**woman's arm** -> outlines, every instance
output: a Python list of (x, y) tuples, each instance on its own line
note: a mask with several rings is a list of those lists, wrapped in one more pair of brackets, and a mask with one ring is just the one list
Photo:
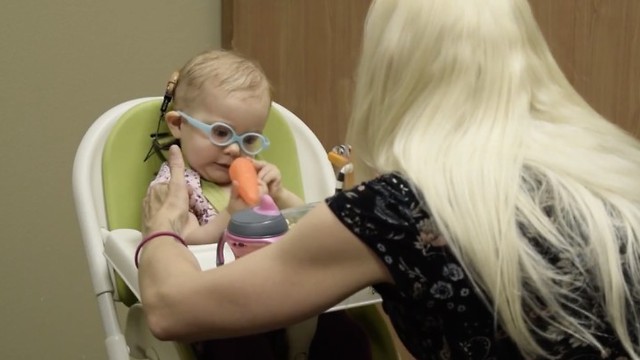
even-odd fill
[[(304, 217), (283, 239), (276, 243), (219, 268), (203, 272), (193, 265), (192, 258), (182, 251), (173, 253), (176, 248), (183, 250), (175, 241), (169, 240), (153, 248), (145, 249), (143, 261), (165, 263), (149, 269), (156, 274), (149, 274), (141, 265), (141, 281), (142, 300), (150, 327), (156, 336), (162, 339), (189, 340), (242, 335), (282, 327), (320, 313), (367, 285), (383, 282), (391, 282), (391, 278), (384, 265), (368, 247), (352, 235), (334, 216), (325, 204), (321, 204)], [(155, 280), (151, 281), (150, 275), (155, 275)]]
[[(171, 238), (155, 239), (146, 245), (142, 254), (139, 276), (142, 301), (150, 328), (157, 338), (188, 341), (218, 337), (236, 336), (282, 327), (320, 313), (367, 285), (393, 281), (382, 261), (338, 220), (325, 204), (320, 204), (311, 211), (280, 241), (217, 269), (201, 272), (193, 255), (188, 250)], [(171, 219), (167, 212), (159, 211), (157, 216), (149, 215), (151, 219), (164, 218)], [(172, 167), (172, 175), (179, 170), (177, 165)], [(168, 221), (156, 221), (162, 228)]]

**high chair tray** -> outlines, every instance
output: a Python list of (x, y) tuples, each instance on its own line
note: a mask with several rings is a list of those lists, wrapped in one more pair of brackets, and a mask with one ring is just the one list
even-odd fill
[[(134, 262), (134, 256), (137, 246), (141, 240), (141, 234), (139, 231), (130, 229), (116, 229), (107, 234), (104, 246), (104, 254), (108, 262), (121, 277), (137, 298), (139, 299), (139, 288), (137, 272)], [(327, 311), (334, 311), (377, 303), (382, 300), (373, 290), (370, 286), (355, 293)], [(203, 270), (207, 270), (215, 267), (216, 244), (204, 245), (189, 246), (189, 248), (194, 254)], [(224, 255), (228, 262), (233, 261), (234, 255), (229, 247), (225, 244)]]

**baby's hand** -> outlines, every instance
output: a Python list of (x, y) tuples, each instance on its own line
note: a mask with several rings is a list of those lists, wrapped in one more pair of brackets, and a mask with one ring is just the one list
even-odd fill
[(231, 186), (231, 191), (228, 205), (227, 206), (227, 210), (232, 216), (236, 212), (247, 209), (251, 207), (251, 205), (247, 204), (244, 200), (240, 195), (238, 189), (238, 184), (234, 181)]
[(255, 160), (254, 158), (253, 162), (258, 172), (258, 178), (261, 189), (261, 194), (267, 194), (277, 202), (283, 193), (283, 189), (281, 181), (281, 174), (279, 169), (274, 165), (265, 161)]

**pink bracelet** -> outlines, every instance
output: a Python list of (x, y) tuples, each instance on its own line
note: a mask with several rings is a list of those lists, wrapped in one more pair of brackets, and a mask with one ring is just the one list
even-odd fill
[(164, 236), (168, 236), (172, 237), (186, 247), (188, 246), (182, 237), (176, 233), (168, 231), (159, 231), (161, 232), (156, 232), (149, 235), (144, 238), (139, 244), (136, 249), (134, 257), (135, 266), (138, 268), (139, 262), (139, 255), (143, 246), (150, 241), (158, 237)]

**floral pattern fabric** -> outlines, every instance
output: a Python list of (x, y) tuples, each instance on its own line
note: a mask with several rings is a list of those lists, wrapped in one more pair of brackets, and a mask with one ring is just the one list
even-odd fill
[[(524, 358), (503, 329), (495, 324), (494, 315), (482, 300), (459, 262), (446, 245), (424, 201), (416, 194), (408, 181), (398, 174), (387, 174), (326, 199), (329, 207), (343, 224), (377, 254), (387, 267), (396, 285), (382, 284), (374, 286), (383, 299), (383, 306), (404, 345), (418, 359), (519, 359)], [(613, 336), (604, 339), (603, 343), (610, 345), (603, 356), (600, 351), (578, 342), (566, 335), (561, 334), (554, 338), (553, 343), (540, 342), (548, 351), (564, 359), (582, 360), (608, 358), (621, 360), (628, 359)]]
[[(186, 168), (185, 171), (185, 180), (187, 184), (192, 190), (189, 201), (189, 211), (195, 215), (200, 225), (206, 225), (217, 213), (216, 209), (213, 207), (203, 194), (200, 175), (192, 169)], [(169, 182), (171, 176), (169, 167), (167, 162), (164, 162), (161, 166), (154, 180), (150, 183), (149, 188), (156, 184)]]

